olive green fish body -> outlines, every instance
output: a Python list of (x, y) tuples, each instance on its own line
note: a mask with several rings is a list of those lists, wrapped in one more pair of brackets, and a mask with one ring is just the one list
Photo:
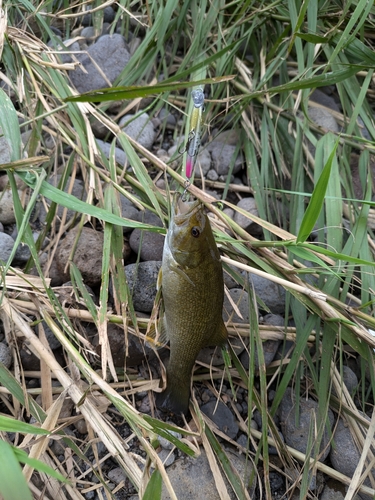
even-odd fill
[(227, 332), (222, 317), (222, 311), (224, 295), (223, 273), (219, 253), (214, 239), (209, 220), (200, 202), (184, 202), (179, 198), (174, 201), (171, 223), (164, 246), (161, 283), (164, 307), (163, 323), (162, 327), (170, 344), (170, 358), (167, 367), (167, 386), (164, 392), (157, 396), (157, 406), (177, 414), (187, 412), (189, 403), (191, 373), (197, 356), (202, 347), (225, 344), (227, 337)]

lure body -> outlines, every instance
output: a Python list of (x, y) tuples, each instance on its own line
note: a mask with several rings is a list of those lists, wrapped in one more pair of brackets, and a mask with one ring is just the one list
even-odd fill
[(190, 122), (190, 130), (186, 147), (187, 158), (186, 159), (186, 175), (187, 179), (190, 179), (193, 173), (196, 158), (199, 150), (201, 139), (201, 133), (202, 113), (204, 105), (204, 95), (202, 87), (197, 87), (192, 92), (192, 98), (194, 105), (194, 107), (191, 113)]

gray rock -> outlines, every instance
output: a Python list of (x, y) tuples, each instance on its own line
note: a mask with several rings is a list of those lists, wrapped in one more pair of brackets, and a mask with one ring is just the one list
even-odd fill
[[(262, 342), (262, 346), (265, 364), (266, 367), (272, 362), (275, 357), (277, 351), (281, 341), (275, 340), (266, 340)], [(240, 360), (244, 368), (247, 370), (249, 369), (250, 359), (250, 354), (248, 350), (244, 350), (240, 356)], [(255, 345), (254, 360), (254, 367), (258, 370), (260, 365), (258, 355), (258, 351)]]
[[(241, 213), (236, 210), (233, 218), (236, 223), (242, 228), (251, 233), (257, 226), (259, 229), (259, 225), (254, 222), (250, 219)], [(257, 209), (255, 199), (252, 197), (247, 197), (242, 199), (237, 203), (237, 207), (238, 207), (252, 215), (259, 217), (259, 213)]]
[(130, 264), (124, 267), (127, 281), (132, 297), (135, 310), (141, 312), (150, 313), (152, 310), (156, 293), (156, 286), (158, 274), (161, 266), (161, 261), (149, 261), (145, 262), (141, 262), (138, 264)]
[[(131, 248), (137, 255), (140, 251), (140, 258), (144, 261), (153, 261), (162, 260), (164, 242), (165, 236), (159, 233), (138, 229), (134, 229), (130, 236), (129, 243)], [(144, 223), (150, 224), (158, 227), (162, 227), (162, 224), (159, 218), (151, 212), (146, 211), (143, 219)], [(141, 219), (141, 214), (139, 216)]]
[[(115, 13), (114, 9), (110, 6), (108, 6), (103, 9), (103, 22), (109, 23), (113, 22), (113, 21), (115, 17)], [(91, 8), (90, 6), (87, 10), (88, 11), (82, 18), (82, 26), (90, 26), (92, 22), (92, 13), (90, 12)]]
[[(160, 444), (161, 447), (168, 451), (172, 450), (174, 446), (172, 442), (165, 438), (161, 436), (158, 436), (158, 440)], [(167, 432), (173, 436), (178, 439), (181, 439), (182, 437), (183, 436), (179, 433), (175, 431), (168, 430)]]
[(201, 173), (205, 176), (206, 176), (211, 166), (211, 156), (209, 152), (206, 148), (202, 148), (199, 152), (198, 156), (197, 156), (195, 165), (194, 170), (195, 175), (201, 175)]
[(147, 113), (143, 113), (135, 118), (134, 119), (135, 115), (126, 115), (120, 120), (119, 125), (127, 135), (138, 142), (140, 144), (147, 149), (151, 148), (154, 142), (156, 135), (152, 121)]
[(216, 141), (211, 148), (211, 155), (213, 163), (214, 168), (219, 175), (228, 175), (231, 170), (231, 174), (235, 174), (239, 172), (243, 163), (243, 157), (241, 152), (237, 153), (237, 156), (235, 157), (237, 146), (233, 146), (229, 144), (220, 143)]
[[(351, 433), (349, 427), (345, 425), (344, 421), (340, 418), (337, 424), (334, 435), (330, 455), (331, 463), (334, 469), (351, 478), (352, 477), (360, 459), (361, 453), (359, 452)], [(368, 486), (371, 486), (369, 480), (367, 478), (364, 483)], [(364, 498), (369, 498), (362, 494), (360, 496)]]
[[(219, 176), (216, 170), (212, 169), (207, 172), (207, 179), (214, 182), (218, 180)], [(233, 212), (234, 214), (234, 211)]]
[[(42, 320), (43, 329), (47, 340), (52, 351), (60, 347), (61, 345), (59, 341), (56, 337), (53, 332), (47, 324), (43, 321)], [(38, 332), (38, 328), (36, 325), (35, 329), (36, 333)]]
[[(237, 281), (224, 269), (224, 282), (225, 286), (229, 289), (238, 288), (239, 285)], [(230, 266), (232, 265), (228, 266), (235, 272), (238, 274), (241, 274), (241, 271), (237, 268), (234, 266)]]
[(263, 317), (263, 324), (266, 325), (273, 326), (284, 327), (285, 323), (284, 317), (278, 314), (268, 314)]
[[(79, 67), (70, 72), (70, 77), (77, 90), (81, 93), (110, 86), (120, 74), (129, 61), (130, 57), (124, 38), (117, 33), (112, 35), (103, 35), (93, 44), (88, 49), (88, 54), (79, 55), (77, 58), (84, 67), (85, 72)], [(102, 73), (107, 77), (103, 78)], [(96, 68), (99, 67), (101, 71)]]
[[(198, 355), (196, 359), (198, 361), (209, 366), (215, 366), (224, 365), (224, 360), (221, 347), (215, 346), (211, 347), (206, 347), (201, 350)], [(238, 357), (241, 354), (245, 348), (244, 342), (238, 337), (235, 337), (230, 339), (231, 346)]]
[(0, 342), (0, 363), (2, 363), (6, 368), (10, 368), (10, 367), (12, 363), (12, 359), (11, 352), (8, 346), (5, 342)]
[[(16, 216), (15, 218), (14, 208), (13, 197), (11, 189), (7, 189), (4, 191), (0, 192), (0, 221), (5, 225), (12, 224), (16, 222)], [(22, 194), (19, 190), (19, 195), (21, 199)]]
[[(321, 500), (344, 500), (348, 487), (344, 484), (336, 480), (331, 478), (326, 483), (321, 496)], [(361, 496), (355, 495), (352, 500), (361, 500)]]
[[(25, 263), (30, 259), (31, 255), (30, 249), (28, 245), (24, 243), (20, 243), (16, 251), (16, 253), (14, 259), (17, 263)], [(35, 243), (39, 237), (39, 233), (35, 232), (33, 232), (33, 239)]]
[[(297, 426), (296, 419), (296, 411), (295, 398), (291, 388), (287, 388), (284, 395), (279, 408), (281, 425), (282, 432), (284, 436), (286, 444), (303, 453), (306, 453), (309, 440), (309, 434), (315, 427), (316, 423), (321, 424), (319, 420), (319, 404), (314, 400), (301, 397), (299, 401), (299, 420)], [(334, 420), (333, 412), (329, 409), (328, 413), (328, 417), (330, 432), (325, 428), (320, 446), (320, 452), (324, 452), (319, 460), (324, 461), (330, 451), (331, 445), (329, 445), (331, 430)]]
[[(56, 456), (63, 455), (64, 455), (66, 449), (68, 445), (64, 442), (64, 440), (57, 435), (56, 435), (51, 439), (50, 440), (50, 447), (53, 452)], [(73, 441), (77, 438), (76, 437), (73, 430), (69, 427), (65, 427), (63, 433), (68, 437), (72, 437)]]
[[(74, 252), (73, 261), (81, 273), (85, 284), (89, 286), (97, 286), (101, 281), (103, 242), (104, 244), (103, 233), (84, 226), (81, 230), (79, 239)], [(76, 240), (80, 228), (74, 228), (68, 234), (58, 245), (56, 253), (56, 257), (57, 267), (64, 282), (70, 280), (69, 271), (65, 273), (65, 268)]]
[(167, 128), (174, 129), (176, 125), (176, 120), (175, 116), (171, 113), (170, 113), (168, 109), (164, 108), (162, 108), (159, 114), (159, 118), (161, 122), (166, 124)]
[(312, 107), (308, 107), (308, 115), (311, 120), (318, 126), (331, 131), (335, 132), (339, 132), (339, 126), (334, 117), (330, 111), (324, 108)]
[(325, 107), (337, 112), (341, 112), (340, 108), (335, 100), (332, 96), (333, 95), (328, 95), (327, 93), (320, 89), (315, 89), (312, 93), (309, 99)]
[(168, 467), (173, 464), (175, 460), (175, 456), (174, 453), (168, 450), (164, 449), (162, 449), (158, 454), (159, 457), (163, 463), (165, 467)]
[(268, 279), (262, 277), (251, 273), (251, 280), (254, 286), (256, 294), (264, 303), (268, 307), (272, 313), (277, 314), (283, 314), (285, 311), (285, 292), (284, 288)]
[[(219, 500), (221, 497), (217, 491), (212, 471), (204, 450), (202, 447), (201, 453), (197, 458), (185, 457), (175, 461), (168, 469), (168, 475), (176, 495), (179, 500), (190, 500), (194, 499), (205, 500)], [(233, 467), (238, 473), (245, 485), (247, 484), (253, 469), (251, 463), (243, 456), (226, 449), (227, 455)], [(229, 494), (231, 500), (237, 498), (225, 478), (224, 478)], [(162, 500), (170, 500), (170, 497), (164, 484), (163, 483), (162, 496)], [(250, 497), (252, 494), (253, 488), (249, 489)]]
[(242, 317), (238, 316), (229, 300), (226, 294), (224, 298), (223, 313), (223, 318), (225, 322), (229, 321), (236, 323), (249, 323), (249, 299), (248, 294), (245, 290), (238, 288), (233, 288), (228, 292), (232, 300), (237, 307)]
[[(125, 152), (119, 147), (115, 147), (114, 153), (115, 159), (116, 162), (122, 166), (124, 166), (127, 162), (127, 156)], [(112, 143), (105, 142), (100, 139), (96, 139), (97, 144), (100, 148), (108, 160), (110, 158), (111, 144)]]
[(349, 366), (345, 365), (342, 367), (343, 375), (343, 381), (347, 388), (349, 392), (349, 393), (353, 394), (354, 392), (358, 387), (358, 380), (357, 376)]
[[(121, 213), (122, 217), (131, 220), (136, 221), (140, 221), (140, 211), (133, 205), (131, 201), (122, 194), (120, 192)], [(130, 227), (123, 226), (123, 231), (124, 233), (133, 230), (133, 228), (128, 228)]]
[[(124, 330), (121, 326), (109, 323), (107, 327), (108, 340), (110, 345), (113, 360), (115, 367), (123, 368), (126, 366), (128, 367), (137, 366), (143, 362), (146, 358), (151, 359), (155, 357), (154, 351), (142, 340), (136, 336), (129, 333), (126, 340)], [(101, 346), (97, 344), (96, 351), (100, 357), (101, 351)], [(95, 345), (98, 340), (97, 338), (94, 342)]]
[(4, 227), (2, 223), (0, 221), (0, 232), (4, 232)]
[(345, 493), (342, 492), (338, 490), (333, 489), (328, 486), (325, 486), (321, 496), (321, 500), (344, 500), (345, 498)]
[(64, 46), (63, 48), (61, 45), (56, 44), (56, 48), (60, 53), (60, 57), (61, 61), (63, 64), (70, 63), (74, 61), (76, 61), (76, 56), (80, 57), (80, 51), (81, 51), (79, 43), (76, 41), (72, 43), (70, 43), (71, 39), (69, 39), (62, 42)]
[(0, 261), (7, 262), (10, 256), (15, 242), (14, 241), (12, 237), (5, 233), (0, 233)]
[(124, 471), (121, 467), (115, 467), (115, 468), (109, 471), (108, 471), (107, 475), (109, 480), (117, 485), (126, 480), (127, 477)]
[(0, 126), (0, 165), (5, 163), (9, 163), (11, 160), (11, 146), (8, 142), (6, 138), (2, 134), (2, 129)]
[(238, 424), (233, 414), (229, 408), (225, 404), (220, 401), (218, 403), (215, 399), (214, 401), (210, 401), (201, 407), (201, 412), (208, 416), (217, 426), (220, 430), (226, 434), (229, 438), (233, 439), (237, 436), (239, 429)]
[(96, 34), (96, 31), (94, 27), (92, 26), (88, 26), (83, 28), (80, 34), (80, 36), (90, 39), (91, 38), (95, 38)]

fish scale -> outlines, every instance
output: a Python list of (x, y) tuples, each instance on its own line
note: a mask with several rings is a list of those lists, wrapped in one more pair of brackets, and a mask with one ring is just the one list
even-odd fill
[(164, 245), (161, 280), (164, 314), (161, 320), (162, 337), (170, 342), (170, 358), (167, 367), (167, 383), (165, 391), (157, 395), (156, 404), (160, 409), (178, 414), (187, 412), (189, 403), (191, 374), (196, 358), (200, 350), (206, 346), (225, 345), (227, 338), (227, 332), (222, 317), (224, 293), (223, 274), (220, 256), (215, 242), (210, 223), (203, 206), (199, 201), (189, 202), (183, 201), (178, 194), (173, 201), (171, 222)]

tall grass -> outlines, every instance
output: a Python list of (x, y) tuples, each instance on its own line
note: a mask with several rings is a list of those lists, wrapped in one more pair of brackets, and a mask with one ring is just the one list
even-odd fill
[[(178, 429), (181, 433), (193, 435), (192, 441), (174, 439), (167, 424), (139, 413), (130, 402), (132, 391), (150, 391), (158, 385), (158, 380), (134, 380), (116, 392), (118, 375), (113, 367), (107, 333), (108, 321), (124, 324), (127, 335), (138, 335), (146, 320), (137, 317), (122, 270), (122, 225), (156, 231), (165, 230), (120, 218), (117, 193), (137, 193), (140, 206), (155, 211), (167, 225), (167, 198), (154, 181), (161, 172), (172, 190), (184, 184), (181, 166), (175, 170), (124, 134), (106, 113), (110, 99), (126, 99), (123, 108), (135, 99), (153, 95), (147, 111), (153, 116), (163, 106), (179, 114), (184, 124), (176, 126), (175, 136), (184, 135), (189, 100), (188, 81), (192, 78), (205, 78), (212, 83), (204, 117), (207, 140), (215, 139), (212, 131), (237, 130), (243, 150), (245, 183), (242, 193), (254, 195), (260, 216), (247, 216), (262, 227), (263, 236), (256, 240), (232, 221), (220, 208), (231, 205), (225, 197), (238, 189), (229, 180), (217, 186), (222, 205), (196, 185), (189, 190), (216, 215), (215, 234), (223, 255), (281, 282), (287, 291), (285, 318), (292, 317), (296, 330), (286, 327), (282, 337), (294, 340), (294, 350), (287, 364), (277, 363), (266, 369), (262, 361), (262, 341), (278, 333), (258, 328), (254, 304), (251, 311), (252, 322), (241, 330), (257, 351), (261, 369), (255, 373), (253, 355), (248, 373), (233, 352), (232, 382), (249, 390), (249, 414), (239, 427), (257, 447), (257, 451), (246, 450), (266, 479), (273, 466), (267, 447), (276, 446), (284, 464), (299, 463), (300, 499), (308, 496), (309, 472), (313, 466), (349, 485), (351, 481), (324, 464), (285, 446), (278, 438), (274, 417), (287, 386), (293, 383), (298, 401), (306, 387), (319, 403), (319, 422), (326, 422), (328, 407), (343, 415), (360, 444), (363, 464), (370, 461), (373, 425), (365, 421), (359, 409), (370, 413), (374, 397), (373, 349), (375, 342), (370, 330), (375, 328), (373, 296), (375, 288), (372, 183), (370, 163), (375, 137), (372, 81), (375, 59), (371, 46), (375, 8), (369, 1), (313, 1), (179, 2), (172, 0), (134, 5), (126, 0), (111, 2), (117, 9), (111, 33), (118, 27), (127, 38), (130, 30), (142, 40), (111, 91), (67, 101), (74, 93), (67, 76), (75, 64), (62, 64), (48, 40), (62, 46), (52, 27), (59, 22), (66, 36), (74, 36), (87, 4), (78, 2), (21, 1), (16, 4), (6, 1), (7, 29), (0, 32), (3, 47), (0, 77), (11, 99), (0, 89), (0, 126), (12, 149), (11, 162), (1, 168), (7, 171), (14, 198), (19, 240), (29, 245), (40, 279), (11, 268), (11, 259), (2, 266), (1, 318), (7, 335), (23, 336), (43, 363), (40, 391), (47, 402), (57, 390), (50, 382), (53, 374), (85, 418), (90, 430), (88, 439), (99, 438), (119, 462), (143, 499), (159, 489), (161, 477), (172, 497), (176, 498), (164, 467), (155, 451), (157, 434), (165, 436), (186, 453), (197, 453), (197, 433), (203, 434), (217, 484), (224, 484), (219, 476), (226, 474), (238, 499), (249, 497), (245, 487), (230, 465), (216, 432), (195, 407), (193, 412), (199, 433)], [(102, 281), (98, 308), (84, 291), (82, 277), (73, 265), (70, 269), (73, 283), (80, 290), (88, 311), (77, 312), (63, 308), (40, 267), (39, 256), (44, 235), (48, 233), (56, 246), (64, 232), (54, 225), (57, 205), (75, 209), (81, 227), (93, 218), (103, 227), (106, 243), (103, 253), (102, 277), (112, 276), (115, 287), (116, 311), (108, 312), (108, 281)], [(21, 366), (12, 373), (0, 365), (1, 394), (14, 418), (33, 416), (42, 428), (48, 408), (37, 407), (26, 386)], [(326, 132), (311, 121), (308, 113), (313, 89), (333, 85), (338, 93), (341, 112), (336, 114), (341, 132)], [(101, 413), (90, 391), (103, 395), (125, 419), (147, 455), (145, 470)], [(90, 118), (104, 122), (110, 137), (117, 136), (133, 168), (126, 172), (96, 149)], [(70, 373), (64, 371), (26, 322), (24, 314), (46, 321), (63, 346), (72, 368)], [(89, 348), (73, 325), (76, 317), (96, 323), (104, 354), (100, 373), (92, 369), (87, 361)], [(359, 356), (364, 372), (369, 366), (370, 384), (361, 381), (355, 402), (342, 385), (342, 367), (347, 356)], [(44, 233), (34, 244), (28, 221), (40, 196), (51, 201)], [(63, 191), (67, 178), (80, 172), (87, 185), (87, 198), (81, 201)], [(359, 154), (358, 170), (363, 196), (357, 200), (353, 187), (350, 158), (353, 153)], [(17, 190), (18, 177), (31, 189), (30, 205), (23, 209)], [(45, 181), (61, 162), (65, 167), (60, 187), (55, 189)], [(55, 467), (73, 482), (60, 493), (81, 495), (65, 463)], [(250, 428), (251, 414), (257, 407), (265, 423), (262, 434)], [(92, 1), (94, 28), (100, 33), (104, 5)], [(267, 392), (271, 378), (276, 392), (271, 408), (267, 408)], [(354, 487), (373, 494), (359, 474)], [(32, 133), (24, 148), (20, 134), (29, 127)], [(264, 483), (263, 498), (271, 499), (269, 483)], [(311, 439), (320, 440), (325, 426), (321, 425)], [(52, 153), (47, 149), (47, 135), (56, 143)], [(310, 239), (312, 229), (317, 229), (317, 241)], [(48, 461), (45, 450), (38, 450), (41, 458)], [(362, 137), (363, 123), (370, 139)], [(82, 390), (81, 379), (88, 384), (89, 390)], [(238, 335), (239, 330), (228, 325), (230, 331)], [(4, 498), (12, 497), (0, 486)], [(70, 441), (75, 454), (81, 451)], [(31, 159), (25, 166), (25, 151)], [(56, 422), (48, 430), (57, 431)], [(222, 228), (230, 228), (230, 237)]]

